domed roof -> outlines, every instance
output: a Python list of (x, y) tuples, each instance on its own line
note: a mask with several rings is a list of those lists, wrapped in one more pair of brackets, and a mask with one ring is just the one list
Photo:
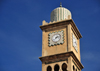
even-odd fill
[(62, 6), (61, 4), (60, 7), (59, 7), (55, 9), (51, 12), (51, 22), (56, 21), (64, 20), (67, 19), (71, 19), (71, 12), (67, 9), (63, 7)]

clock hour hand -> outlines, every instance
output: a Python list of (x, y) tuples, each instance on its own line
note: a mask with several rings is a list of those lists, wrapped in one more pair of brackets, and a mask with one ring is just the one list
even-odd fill
[(56, 36), (55, 39), (59, 37), (57, 36)]
[(55, 39), (59, 37), (60, 36), (56, 36)]

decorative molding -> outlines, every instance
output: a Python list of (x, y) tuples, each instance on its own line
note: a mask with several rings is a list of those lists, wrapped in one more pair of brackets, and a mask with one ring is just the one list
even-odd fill
[[(48, 35), (48, 46), (50, 47), (55, 45), (59, 45), (64, 43), (64, 31), (62, 30), (63, 31), (60, 31), (56, 32), (58, 31), (50, 33)], [(52, 40), (52, 39), (54, 35), (60, 35), (60, 37), (59, 41), (55, 42)]]
[(53, 55), (46, 56), (40, 57), (39, 58), (42, 62), (43, 63), (50, 63), (62, 60), (64, 60), (64, 61), (68, 59), (68, 57), (70, 57), (71, 56), (77, 64), (79, 67), (79, 69), (83, 69), (84, 68), (80, 61), (79, 61), (73, 52), (74, 51), (69, 51), (71, 52), (67, 52)]
[(72, 59), (72, 61), (77, 68), (79, 70), (77, 71), (81, 71), (80, 70), (74, 61)]
[(65, 20), (54, 22), (53, 24), (53, 22), (49, 24), (49, 23), (45, 25), (40, 26), (41, 30), (47, 30), (51, 28), (57, 27), (61, 26), (59, 27), (63, 26), (67, 26), (68, 24), (72, 24), (71, 25), (77, 34), (78, 36), (78, 38), (82, 38), (82, 36), (77, 27), (72, 19), (67, 19), (69, 20)]

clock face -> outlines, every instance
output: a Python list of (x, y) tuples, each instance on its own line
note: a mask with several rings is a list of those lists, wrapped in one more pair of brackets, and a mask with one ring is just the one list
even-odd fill
[(77, 46), (77, 40), (74, 34), (73, 35), (73, 47), (74, 47), (76, 51), (78, 51)]
[(56, 42), (60, 40), (61, 36), (60, 34), (55, 34), (54, 36), (53, 34), (52, 41), (55, 42)]
[(73, 44), (75, 48), (77, 45), (77, 41), (74, 37), (73, 40)]
[(53, 32), (48, 34), (48, 46), (50, 47), (55, 45), (59, 45), (64, 43), (64, 31), (63, 30), (61, 31)]

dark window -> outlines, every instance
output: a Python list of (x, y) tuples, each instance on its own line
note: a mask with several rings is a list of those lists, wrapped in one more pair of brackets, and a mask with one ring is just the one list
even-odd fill
[(47, 71), (52, 71), (52, 70), (51, 66), (48, 66), (47, 69)]
[(64, 62), (62, 65), (62, 69), (63, 71), (67, 71), (67, 66)]
[(75, 71), (75, 68), (73, 64), (73, 71)]
[(54, 67), (54, 71), (59, 71), (59, 65), (57, 63)]

